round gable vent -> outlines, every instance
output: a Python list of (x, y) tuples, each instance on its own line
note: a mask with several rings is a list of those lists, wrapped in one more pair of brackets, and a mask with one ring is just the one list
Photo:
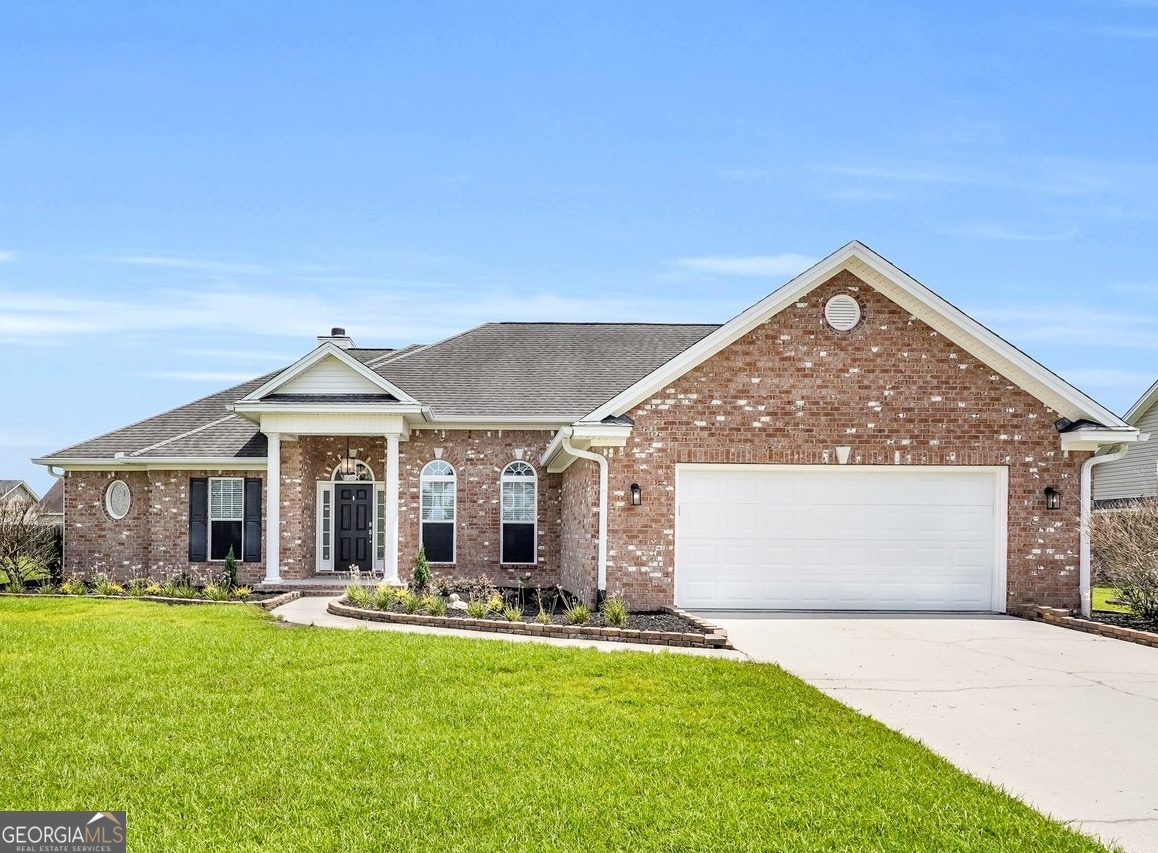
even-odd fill
[(832, 328), (838, 331), (847, 331), (856, 326), (861, 317), (861, 311), (858, 302), (852, 297), (846, 294), (839, 294), (829, 299), (825, 305), (824, 312), (825, 319)]

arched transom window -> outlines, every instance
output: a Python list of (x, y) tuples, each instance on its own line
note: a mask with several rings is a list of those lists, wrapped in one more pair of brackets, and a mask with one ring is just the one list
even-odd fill
[(507, 564), (528, 564), (536, 562), (537, 478), (535, 470), (524, 461), (513, 461), (505, 467), (501, 476), (501, 562)]
[(444, 460), (433, 460), (425, 465), (421, 472), (420, 487), (421, 540), (429, 563), (454, 563), (455, 556), (456, 475), (453, 467)]

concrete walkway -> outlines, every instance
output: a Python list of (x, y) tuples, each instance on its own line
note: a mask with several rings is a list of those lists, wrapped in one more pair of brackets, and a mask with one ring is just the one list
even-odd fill
[(660, 646), (578, 639), (564, 639), (527, 636), (367, 621), (332, 615), (326, 611), (331, 598), (305, 596), (274, 609), (271, 613), (289, 623), (332, 628), (403, 632), (484, 640), (499, 640), (511, 642), (535, 642), (574, 648), (592, 648), (605, 651), (667, 652), (717, 658), (743, 660), (745, 655), (737, 651), (717, 649), (702, 649)]
[(1158, 852), (1158, 650), (1010, 617), (743, 614), (718, 612), (700, 614), (727, 630), (732, 643), (756, 661), (774, 662), (842, 702), (918, 740), (969, 773), (992, 782), (1053, 817), (1139, 853)]

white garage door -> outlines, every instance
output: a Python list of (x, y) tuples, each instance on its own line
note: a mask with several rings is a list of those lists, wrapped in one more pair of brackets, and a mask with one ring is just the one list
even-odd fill
[(1005, 469), (934, 467), (715, 465), (677, 465), (676, 601), (683, 608), (1004, 611)]

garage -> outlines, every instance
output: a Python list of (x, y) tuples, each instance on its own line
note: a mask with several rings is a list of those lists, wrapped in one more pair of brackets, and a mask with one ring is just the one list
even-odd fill
[(675, 578), (677, 605), (691, 609), (951, 611), (1004, 611), (1005, 603), (1006, 468), (1002, 467), (918, 466), (684, 464), (676, 467), (677, 512)]

